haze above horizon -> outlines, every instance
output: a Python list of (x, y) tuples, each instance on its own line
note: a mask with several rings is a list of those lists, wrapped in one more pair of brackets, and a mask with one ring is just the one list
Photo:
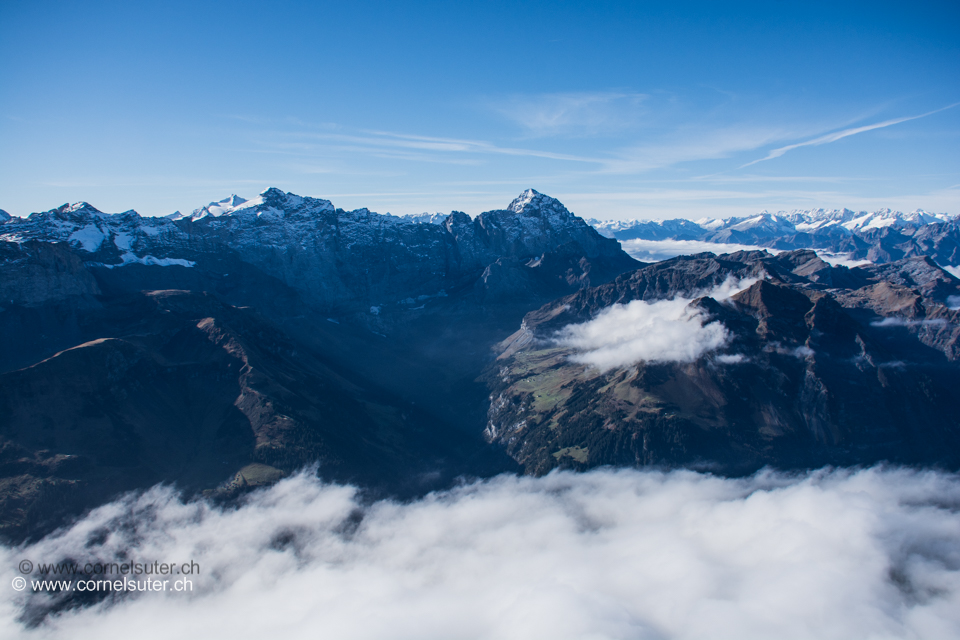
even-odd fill
[(84, 199), (104, 211), (135, 209), (146, 216), (190, 210), (233, 193), (249, 198), (267, 187), (330, 199), (337, 206), (398, 214), (458, 210), (474, 213), (501, 208), (528, 186), (550, 195), (584, 218), (720, 217), (799, 208), (901, 209), (960, 214), (960, 8), (953, 3), (809, 3), (789, 8), (757, 4), (581, 2), (473, 3), (235, 3), (229, 10), (210, 2), (73, 3), (0, 3), (0, 208), (20, 216)]

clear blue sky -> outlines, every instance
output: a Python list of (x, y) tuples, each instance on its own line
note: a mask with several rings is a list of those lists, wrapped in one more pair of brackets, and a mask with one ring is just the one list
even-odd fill
[(579, 215), (607, 218), (694, 217), (816, 206), (960, 212), (960, 105), (960, 51), (960, 2), (781, 3), (505, 2), (68, 2), (0, 0), (0, 207), (19, 216), (83, 199), (111, 213), (133, 208), (149, 216), (189, 210), (233, 193), (250, 197), (268, 186), (331, 199), (337, 206), (403, 213), (500, 208), (529, 186), (559, 198)]

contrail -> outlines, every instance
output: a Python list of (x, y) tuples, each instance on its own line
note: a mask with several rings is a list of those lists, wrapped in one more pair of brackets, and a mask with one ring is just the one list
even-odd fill
[(774, 149), (766, 157), (741, 165), (741, 169), (761, 162), (779, 157), (791, 150), (806, 146), (816, 146), (836, 141), (849, 136), (868, 131), (882, 128), (908, 121), (922, 118), (959, 106), (959, 102), (919, 115), (900, 118), (884, 121), (879, 123), (852, 128), (828, 134), (815, 139)]

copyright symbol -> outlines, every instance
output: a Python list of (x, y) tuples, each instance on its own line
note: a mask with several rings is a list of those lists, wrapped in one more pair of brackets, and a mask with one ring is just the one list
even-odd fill
[(28, 560), (22, 560), (19, 564), (19, 569), (22, 574), (29, 574), (32, 572), (33, 566), (32, 562)]
[(22, 577), (18, 576), (13, 579), (12, 584), (13, 588), (17, 591), (23, 591), (26, 587), (26, 580)]

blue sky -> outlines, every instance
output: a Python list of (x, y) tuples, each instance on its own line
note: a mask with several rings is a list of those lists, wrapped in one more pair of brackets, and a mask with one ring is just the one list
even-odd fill
[(583, 217), (634, 218), (744, 215), (755, 211), (811, 207), (960, 211), (960, 10), (957, 3), (714, 3), (574, 2), (379, 3), (373, 2), (64, 2), (0, 0), (0, 207), (18, 216), (85, 199), (104, 211), (135, 209), (150, 216), (191, 209), (234, 193), (249, 198), (268, 186), (331, 199), (337, 206), (403, 213), (501, 208), (528, 186), (554, 196)]

